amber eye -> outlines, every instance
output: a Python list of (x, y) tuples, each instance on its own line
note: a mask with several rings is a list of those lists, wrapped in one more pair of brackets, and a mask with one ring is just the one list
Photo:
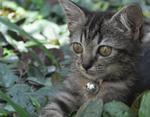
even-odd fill
[(73, 43), (72, 45), (73, 47), (73, 51), (74, 49), (75, 53), (79, 54), (83, 52), (83, 48), (81, 44), (77, 43)]
[(105, 57), (109, 56), (112, 52), (112, 47), (106, 46), (103, 46), (99, 47), (99, 51), (98, 49), (99, 54)]

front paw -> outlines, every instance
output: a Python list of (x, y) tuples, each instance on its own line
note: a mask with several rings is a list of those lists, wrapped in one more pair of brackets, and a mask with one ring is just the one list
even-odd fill
[(56, 103), (53, 103), (49, 104), (44, 108), (39, 117), (64, 117), (63, 113), (60, 108)]
[(49, 111), (45, 111), (42, 113), (41, 114), (39, 117), (64, 117), (62, 114), (55, 110), (47, 110)]

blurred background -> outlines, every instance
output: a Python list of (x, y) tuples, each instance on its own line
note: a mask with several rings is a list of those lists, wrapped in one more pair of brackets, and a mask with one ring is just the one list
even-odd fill
[[(69, 72), (70, 71), (71, 55), (69, 48), (69, 33), (67, 29), (66, 20), (62, 9), (57, 0), (0, 0), (0, 117), (17, 117), (18, 115), (21, 117), (27, 117), (29, 115), (33, 117), (37, 117), (38, 114), (43, 106), (48, 103), (49, 99), (50, 101), (54, 95), (55, 91), (53, 86), (57, 86), (60, 82), (62, 82)], [(150, 20), (150, 0), (73, 0), (78, 4), (91, 10), (99, 10), (103, 11), (110, 10), (117, 11), (125, 5), (134, 2), (138, 2), (142, 7), (145, 19)]]

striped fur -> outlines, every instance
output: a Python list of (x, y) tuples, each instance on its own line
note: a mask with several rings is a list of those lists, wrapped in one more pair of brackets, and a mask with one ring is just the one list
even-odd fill
[[(119, 100), (127, 103), (134, 91), (134, 86), (136, 79), (136, 70), (135, 68), (138, 61), (140, 48), (140, 41), (142, 37), (142, 32), (143, 20), (141, 9), (136, 5), (130, 5), (124, 8), (115, 14), (110, 12), (90, 12), (80, 7), (74, 3), (69, 0), (59, 0), (65, 11), (68, 21), (68, 26), (70, 33), (70, 41), (71, 45), (74, 43), (80, 43), (83, 48), (83, 53), (74, 55), (73, 67), (72, 72), (68, 78), (64, 81), (64, 85), (55, 98), (54, 101), (47, 105), (43, 110), (40, 117), (67, 117), (70, 113), (78, 110), (82, 104), (93, 98), (97, 97), (104, 100), (106, 102), (113, 100)], [(112, 47), (112, 54), (107, 57), (103, 57), (97, 53), (99, 47), (104, 45)], [(98, 83), (99, 90), (96, 94), (90, 93), (86, 90), (86, 84), (91, 81)], [(104, 81), (101, 84), (100, 81)], [(133, 14), (137, 14), (136, 16)]]

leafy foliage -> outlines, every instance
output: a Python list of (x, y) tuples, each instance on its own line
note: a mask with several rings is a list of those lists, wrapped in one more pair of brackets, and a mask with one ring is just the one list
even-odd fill
[[(63, 25), (58, 26), (58, 25), (54, 23), (42, 18), (39, 11), (28, 11), (23, 8), (19, 6), (14, 2), (10, 1), (2, 1), (2, 9), (0, 9), (0, 15), (3, 17), (0, 17), (0, 41), (1, 39), (0, 48), (0, 89), (4, 92), (11, 97), (11, 102), (10, 99), (6, 100), (2, 97), (8, 97), (1, 92), (0, 101), (1, 115), (4, 116), (15, 115), (16, 111), (21, 117), (32, 115), (31, 116), (36, 117), (41, 109), (49, 100), (53, 98), (55, 90), (53, 89), (52, 84), (62, 80), (62, 77), (59, 72), (61, 72), (58, 65), (62, 64), (63, 67), (62, 59), (64, 63), (64, 55), (61, 49), (60, 50), (60, 45), (66, 44), (66, 40), (65, 40), (68, 35), (67, 26)], [(24, 114), (25, 116), (20, 115), (22, 109), (23, 108), (28, 111), (28, 115)], [(20, 110), (16, 109), (15, 105), (19, 104), (20, 105), (16, 108), (20, 108)]]
[(150, 106), (149, 108), (150, 91), (143, 93), (140, 97), (142, 98), (138, 98), (139, 104), (137, 107), (135, 107), (137, 111), (135, 112), (134, 110), (123, 103), (118, 101), (115, 101), (109, 102), (105, 104), (103, 104), (102, 100), (97, 99), (91, 100), (93, 101), (88, 102), (81, 107), (77, 113), (78, 114), (74, 117), (136, 117), (136, 114), (139, 117), (149, 117), (150, 112), (149, 110)]
[(139, 117), (149, 117), (150, 113), (150, 110), (149, 112), (150, 106), (149, 108), (150, 104), (150, 100), (149, 102), (150, 96), (150, 92), (146, 92), (143, 96), (141, 100), (141, 104), (140, 105), (138, 115), (139, 113)]
[[(15, 103), (7, 96), (2, 92), (0, 90), (0, 95), (2, 98), (2, 99), (6, 101), (18, 112), (19, 116), (24, 117), (29, 117), (30, 115), (20, 106)], [(4, 112), (0, 113), (5, 115), (7, 113), (2, 113)]]
[[(71, 61), (68, 42), (69, 42), (68, 38), (69, 34), (65, 20), (63, 11), (59, 5), (56, 0), (46, 0), (48, 1), (40, 0), (0, 0), (0, 116), (5, 117), (11, 116), (30, 117), (28, 116), (36, 117), (40, 111), (42, 107), (50, 101), (54, 96), (57, 89), (52, 87), (56, 86), (64, 80), (65, 76), (69, 73), (70, 69), (70, 63)], [(76, 117), (89, 117), (101, 117), (134, 117), (134, 114), (139, 115), (139, 117), (148, 117), (149, 113), (149, 103), (150, 93), (146, 91), (146, 94), (144, 94), (139, 98), (135, 102), (131, 108), (124, 104), (120, 102), (112, 102), (105, 104), (103, 104), (102, 100), (98, 100), (96, 99), (89, 102), (82, 106), (77, 113)], [(133, 0), (116, 0), (115, 2), (112, 0), (73, 0), (77, 3), (90, 9), (97, 10), (113, 10), (115, 11), (119, 9), (124, 5), (128, 3), (133, 2)], [(137, 0), (143, 8), (144, 14), (146, 17), (150, 17), (150, 2), (147, 0)]]
[(103, 107), (103, 101), (98, 99), (93, 99), (95, 100), (92, 100), (86, 103), (81, 107), (77, 113), (76, 117), (100, 117), (102, 115)]
[(103, 117), (135, 117), (135, 114), (131, 111), (133, 110), (129, 110), (131, 109), (126, 105), (123, 103), (114, 101), (109, 103), (108, 103), (104, 105)]

